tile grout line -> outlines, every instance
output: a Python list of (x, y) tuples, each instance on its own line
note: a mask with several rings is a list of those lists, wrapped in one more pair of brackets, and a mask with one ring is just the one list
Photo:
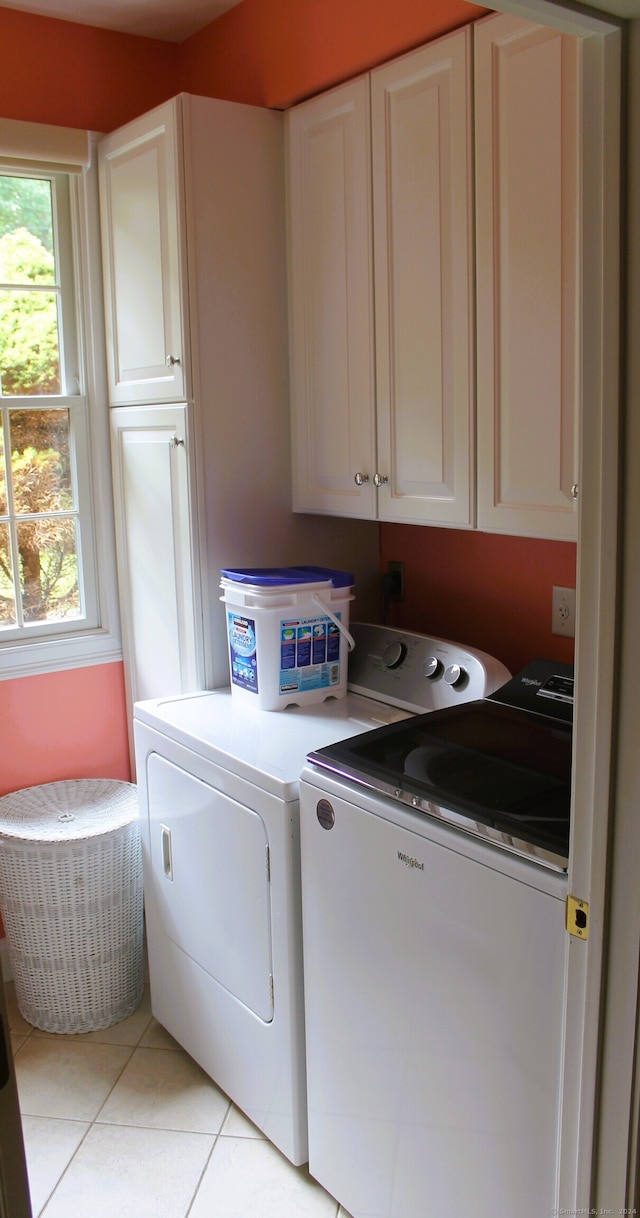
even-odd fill
[[(111, 1088), (93, 1118), (87, 1122), (78, 1121), (74, 1118), (55, 1117), (47, 1119), (60, 1120), (72, 1120), (76, 1123), (86, 1124), (86, 1128), (76, 1148), (60, 1174), (34, 1218), (39, 1218), (45, 1211), (75, 1160), (86, 1139), (96, 1123), (99, 1115), (116, 1085), (130, 1062), (133, 1055), (151, 1026), (153, 1019), (151, 1015), (141, 1031), (137, 1041), (134, 1045), (120, 1047), (129, 1048), (130, 1052)], [(36, 1035), (38, 1029), (30, 1025), (30, 1029), (16, 1052), (17, 1057), (30, 1039), (39, 1039)], [(39, 1114), (28, 1114), (23, 1112), (18, 1089), (18, 1096), (21, 1120), (25, 1116), (36, 1116)], [(74, 1037), (68, 1039), (68, 1043), (111, 1043), (109, 1042), (87, 1042), (79, 1041)], [(51, 1034), (44, 1033), (41, 1039), (52, 1039)]]
[(232, 1107), (232, 1103), (230, 1100), (228, 1107), (218, 1132), (214, 1137), (213, 1143), (210, 1151), (199, 1177), (190, 1200), (185, 1211), (184, 1218), (188, 1218), (191, 1213), (206, 1173), (211, 1163), (211, 1160), (219, 1139), (222, 1136), (221, 1131)]
[[(44, 1213), (46, 1209), (71, 1166), (84, 1143), (92, 1127), (92, 1123), (88, 1123), (85, 1131), (78, 1145), (60, 1174), (37, 1214), (33, 1218), (40, 1218)], [(63, 1120), (64, 1118), (48, 1118)]]
[[(144, 1036), (150, 1028), (153, 1018), (152, 1014), (150, 1017), (140, 1035), (136, 1044), (131, 1047), (131, 1051), (118, 1075), (91, 1122), (90, 1129), (97, 1122), (99, 1116), (130, 1063), (134, 1054), (139, 1047)], [(91, 1042), (94, 1043), (103, 1043), (101, 1042)]]
[[(89, 1123), (76, 1149), (61, 1173), (35, 1218), (45, 1214), (46, 1208), (54, 1198), (56, 1192), (66, 1176), (90, 1132), (98, 1125), (108, 1125), (111, 1129), (117, 1126), (99, 1120), (100, 1114), (138, 1049), (142, 1047), (142, 1041), (154, 1022), (151, 1014), (135, 1044), (128, 1047), (131, 1051), (119, 1074), (95, 1115)], [(183, 1217), (188, 1218), (217, 1143), (223, 1126), (233, 1106), (229, 1100), (218, 1131), (214, 1134), (204, 1135), (213, 1137), (213, 1142)], [(120, 1128), (133, 1128), (156, 1129), (152, 1126), (131, 1126), (117, 1122)], [(32, 1028), (25, 1039), (25, 1043), (36, 1031)], [(174, 1132), (197, 1132), (195, 1131), (175, 1130)], [(92, 1043), (108, 1043), (110, 1042), (93, 1042)]]
[[(125, 1121), (109, 1122), (101, 1121), (100, 1116), (116, 1088), (121, 1082), (137, 1051), (142, 1048), (157, 1049), (152, 1045), (143, 1046), (143, 1042), (153, 1026), (154, 1018), (151, 1012), (132, 1043), (116, 1046), (128, 1050), (126, 1059), (94, 1115), (90, 1120), (69, 1116), (52, 1116), (48, 1118), (62, 1125), (69, 1123), (86, 1125), (84, 1131), (70, 1158), (49, 1190), (34, 1218), (45, 1218), (48, 1207), (55, 1203), (55, 1198), (69, 1172), (75, 1165), (89, 1134), (97, 1128), (141, 1129), (151, 1132), (159, 1128), (167, 1132), (191, 1134), (201, 1133), (205, 1136), (212, 1138), (212, 1142), (181, 1218), (188, 1218), (192, 1214), (204, 1180), (211, 1167), (212, 1159), (218, 1145), (223, 1143), (226, 1137), (237, 1137), (241, 1135), (231, 1133), (225, 1134), (224, 1129), (235, 1106), (231, 1098), (224, 1096), (227, 1102), (217, 1132), (179, 1129), (164, 1126), (129, 1124)], [(113, 1040), (93, 1040), (88, 1042), (78, 1035), (50, 1034), (30, 1026), (25, 1036), (23, 1029), (12, 1034), (21, 1037), (21, 1043), (14, 1056), (19, 1055), (29, 1041), (48, 1040), (52, 1042), (61, 1041), (84, 1044), (113, 1045)], [(327, 1209), (330, 1218), (350, 1218), (333, 1197), (334, 1206), (333, 1214)], [(40, 1118), (43, 1114), (23, 1113), (21, 1108), (21, 1116)], [(158, 1049), (167, 1047), (158, 1045)]]

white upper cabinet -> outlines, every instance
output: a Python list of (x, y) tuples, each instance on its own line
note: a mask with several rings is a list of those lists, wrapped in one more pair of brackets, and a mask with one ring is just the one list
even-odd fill
[(468, 87), (469, 32), (464, 30), (288, 112), (289, 247), (294, 509), (399, 520), (471, 523), (470, 431), (473, 407), (472, 363), (470, 337), (471, 295), (470, 129)]
[(371, 223), (369, 82), (366, 76), (287, 112), (288, 221), (293, 471), (293, 509), (365, 517), (375, 516), (375, 397), (373, 339), (373, 280)]
[(578, 379), (580, 196), (580, 44), (577, 40), (511, 16), (493, 15), (289, 111), (289, 233), (294, 509), (375, 517), (382, 520), (429, 523), (570, 540), (577, 535)]
[(470, 525), (473, 518), (473, 485), (472, 468), (474, 401), (473, 320), (473, 264), (470, 101), (469, 94), (471, 33), (469, 27), (371, 73), (377, 423), (377, 468), (380, 480), (378, 512), (381, 519)]
[(577, 482), (579, 395), (578, 367), (579, 285), (579, 69), (577, 40), (507, 15), (480, 21), (475, 27), (475, 100), (476, 132), (478, 523), (482, 529), (569, 540), (577, 536), (577, 510), (572, 488)]
[(186, 273), (181, 192), (183, 155), (180, 116), (174, 99), (102, 140), (99, 146), (99, 162), (109, 397), (111, 405), (184, 400), (190, 395), (189, 351), (186, 330)]

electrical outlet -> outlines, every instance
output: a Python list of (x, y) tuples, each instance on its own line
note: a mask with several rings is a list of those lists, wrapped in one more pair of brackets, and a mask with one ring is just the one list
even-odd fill
[(572, 588), (558, 587), (554, 586), (552, 592), (552, 634), (575, 637), (575, 622), (576, 590)]

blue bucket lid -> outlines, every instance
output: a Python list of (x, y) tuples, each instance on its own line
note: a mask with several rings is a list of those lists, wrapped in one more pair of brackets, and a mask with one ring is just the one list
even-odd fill
[(271, 568), (221, 569), (222, 576), (236, 583), (268, 588), (296, 584), (314, 583), (331, 581), (333, 588), (351, 587), (355, 581), (353, 575), (348, 572), (316, 566), (297, 566), (293, 567)]

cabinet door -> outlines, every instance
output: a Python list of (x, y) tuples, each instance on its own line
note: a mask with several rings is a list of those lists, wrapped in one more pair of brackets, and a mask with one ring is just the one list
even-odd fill
[(123, 636), (127, 664), (130, 701), (193, 691), (202, 688), (200, 673), (200, 620), (194, 564), (191, 482), (189, 463), (190, 421), (187, 406), (121, 408), (111, 411), (112, 448), (117, 550)]
[(485, 529), (569, 540), (577, 534), (577, 514), (571, 486), (577, 482), (579, 241), (578, 186), (579, 88), (578, 41), (507, 15), (482, 20), (475, 27), (477, 221), (478, 525)]
[(473, 221), (471, 177), (470, 52), (471, 30), (466, 28), (373, 72), (371, 80), (378, 446), (378, 471), (386, 481), (380, 486), (378, 512), (382, 519), (471, 525), (473, 521), (474, 382), (473, 339)]
[(373, 296), (371, 236), (369, 96), (369, 78), (362, 78), (287, 112), (289, 273), (293, 468), (293, 509), (369, 517), (376, 515), (373, 479), (375, 468), (374, 412), (375, 408), (372, 316)]
[(183, 312), (184, 289), (183, 278), (182, 168), (183, 164), (179, 102), (176, 98), (104, 139), (99, 146), (99, 164), (109, 388), (110, 404), (175, 401), (189, 396), (189, 372)]

